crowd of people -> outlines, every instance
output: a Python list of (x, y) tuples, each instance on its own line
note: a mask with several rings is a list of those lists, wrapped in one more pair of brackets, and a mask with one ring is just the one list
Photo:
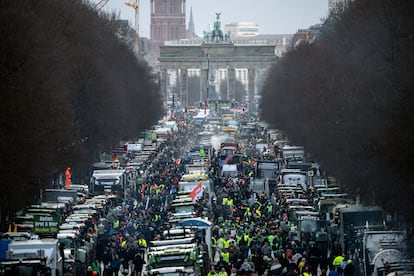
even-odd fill
[[(339, 264), (334, 262), (336, 251), (329, 258), (323, 255), (315, 242), (300, 242), (293, 240), (289, 223), (289, 215), (284, 196), (274, 190), (269, 194), (256, 194), (251, 189), (250, 181), (254, 175), (254, 160), (266, 158), (274, 158), (278, 156), (269, 156), (269, 151), (257, 152), (252, 156), (248, 148), (240, 152), (242, 159), (238, 164), (240, 174), (235, 177), (220, 177), (220, 151), (211, 150), (211, 163), (208, 172), (215, 193), (205, 194), (198, 199), (200, 213), (204, 212), (213, 223), (211, 241), (203, 241), (211, 246), (213, 254), (209, 264), (210, 270), (207, 276), (258, 275), (305, 275), (325, 275), (334, 276), (338, 272), (346, 276), (353, 275), (352, 261), (344, 257)], [(197, 143), (197, 129), (188, 124), (180, 125), (177, 132), (167, 138), (158, 148), (158, 153), (146, 162), (144, 182), (137, 184), (137, 188), (126, 202), (108, 219), (112, 224), (108, 231), (98, 239), (97, 264), (102, 262), (104, 266), (102, 270), (92, 264), (89, 268), (105, 275), (117, 275), (131, 271), (135, 275), (141, 275), (145, 263), (144, 252), (150, 241), (160, 239), (164, 230), (169, 228), (168, 219), (171, 214), (168, 209), (168, 204), (177, 192), (180, 177), (187, 172), (185, 166), (189, 161), (187, 151), (192, 144)], [(205, 203), (207, 197), (211, 197), (214, 203), (209, 210)], [(311, 199), (311, 191), (304, 191), (299, 197)], [(261, 137), (257, 135), (250, 138), (249, 144)]]
[[(336, 272), (348, 276), (353, 275), (354, 270), (352, 260), (342, 257), (340, 252), (331, 252), (330, 257), (326, 256), (326, 252), (322, 252), (316, 242), (303, 239), (294, 239), (291, 227), (289, 223), (290, 217), (286, 200), (287, 196), (278, 192), (274, 189), (268, 194), (263, 193), (258, 194), (253, 192), (250, 183), (255, 172), (254, 164), (258, 160), (276, 160), (280, 157), (277, 150), (250, 151), (249, 156), (243, 148), (237, 155), (243, 157), (238, 163), (240, 174), (236, 177), (220, 177), (219, 172), (219, 155), (212, 162), (211, 177), (213, 181), (216, 201), (213, 206), (214, 222), (212, 244), (214, 250), (211, 270), (208, 276), (253, 275), (326, 275), (334, 276)], [(296, 194), (298, 198), (306, 199), (309, 204), (314, 204), (315, 194), (311, 188)], [(250, 138), (248, 144), (253, 145), (263, 137), (257, 135)], [(342, 260), (339, 263), (337, 258), (341, 256)]]

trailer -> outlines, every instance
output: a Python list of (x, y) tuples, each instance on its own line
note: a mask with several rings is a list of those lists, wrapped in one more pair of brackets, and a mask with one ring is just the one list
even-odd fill
[(56, 239), (44, 239), (40, 240), (33, 240), (13, 241), (8, 245), (8, 249), (6, 255), (6, 259), (0, 262), (0, 271), (3, 271), (3, 276), (28, 275), (49, 275), (54, 276), (63, 275), (63, 259), (57, 238)]

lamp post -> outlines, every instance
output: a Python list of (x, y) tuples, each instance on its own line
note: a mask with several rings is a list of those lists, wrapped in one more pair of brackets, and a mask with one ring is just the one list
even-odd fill
[(207, 85), (206, 90), (207, 88), (206, 93), (206, 97), (204, 105), (204, 114), (206, 114), (207, 104), (208, 106), (209, 92), (209, 88), (210, 84), (209, 79), (209, 54), (207, 51), (207, 74), (206, 87)]

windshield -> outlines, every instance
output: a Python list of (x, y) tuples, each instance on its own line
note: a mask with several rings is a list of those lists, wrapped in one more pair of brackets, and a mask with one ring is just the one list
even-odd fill
[(238, 121), (234, 120), (228, 120), (224, 122), (225, 127), (226, 126), (230, 126), (237, 127), (238, 125)]
[(186, 206), (177, 206), (174, 208), (176, 213), (181, 213), (192, 212), (196, 211), (194, 209), (194, 205), (188, 205)]
[(62, 238), (58, 240), (60, 241), (59, 242), (64, 245), (64, 248), (75, 248), (75, 244), (73, 239), (66, 238)]
[(318, 221), (314, 220), (302, 220), (300, 223), (300, 229), (298, 229), (302, 232), (309, 233), (316, 232), (318, 229)]
[(95, 179), (95, 185), (119, 185), (120, 183), (120, 182), (119, 178), (115, 179), (111, 178), (112, 179)]

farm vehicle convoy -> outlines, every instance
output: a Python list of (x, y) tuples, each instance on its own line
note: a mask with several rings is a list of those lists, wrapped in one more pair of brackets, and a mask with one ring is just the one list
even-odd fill
[[(378, 206), (367, 206), (360, 204), (350, 195), (344, 192), (335, 177), (325, 177), (319, 164), (309, 159), (303, 146), (292, 146), (278, 131), (270, 129), (263, 123), (244, 118), (239, 114), (224, 114), (215, 122), (202, 112), (205, 116), (202, 121), (194, 119), (194, 132), (180, 150), (164, 147), (173, 152), (169, 158), (174, 159), (174, 168), (180, 168), (184, 172), (174, 183), (174, 190), (164, 197), (154, 215), (167, 214), (163, 226), (163, 231), (148, 241), (148, 246), (141, 252), (145, 263), (142, 270), (142, 275), (173, 275), (182, 276), (205, 275), (219, 262), (217, 246), (212, 241), (218, 238), (214, 231), (220, 225), (226, 225), (227, 219), (214, 216), (225, 212), (224, 202), (233, 204), (233, 198), (219, 196), (222, 183), (243, 183), (243, 188), (251, 192), (252, 196), (243, 208), (253, 207), (262, 212), (273, 212), (261, 206), (260, 200), (264, 196), (282, 218), (273, 218), (291, 245), (302, 246), (310, 250), (309, 254), (317, 253), (319, 259), (340, 256), (352, 260), (354, 276), (413, 275), (414, 265), (405, 249), (406, 232), (390, 227), (393, 218)], [(150, 141), (135, 141), (120, 147), (120, 151), (133, 151), (131, 160), (124, 164), (112, 164), (106, 161), (94, 164), (89, 185), (80, 187), (74, 186), (75, 190), (50, 189), (43, 192), (44, 203), (30, 206), (15, 216), (10, 231), (3, 233), (0, 242), (0, 275), (63, 275), (70, 272), (74, 275), (85, 275), (88, 266), (95, 260), (100, 236), (104, 236), (113, 225), (119, 207), (131, 202), (132, 194), (139, 195), (140, 186), (154, 175), (154, 166), (160, 168), (168, 154), (159, 148), (184, 125), (192, 123), (189, 118), (184, 124), (180, 122), (161, 126), (152, 132)], [(239, 234), (237, 228), (230, 228), (234, 240)], [(150, 205), (151, 198), (144, 196), (144, 207)], [(285, 250), (280, 241), (277, 250)], [(160, 170), (166, 174), (171, 167)], [(184, 152), (184, 156), (177, 156), (176, 152)], [(236, 191), (234, 195), (239, 196), (242, 191)], [(151, 137), (157, 132), (158, 138)]]

